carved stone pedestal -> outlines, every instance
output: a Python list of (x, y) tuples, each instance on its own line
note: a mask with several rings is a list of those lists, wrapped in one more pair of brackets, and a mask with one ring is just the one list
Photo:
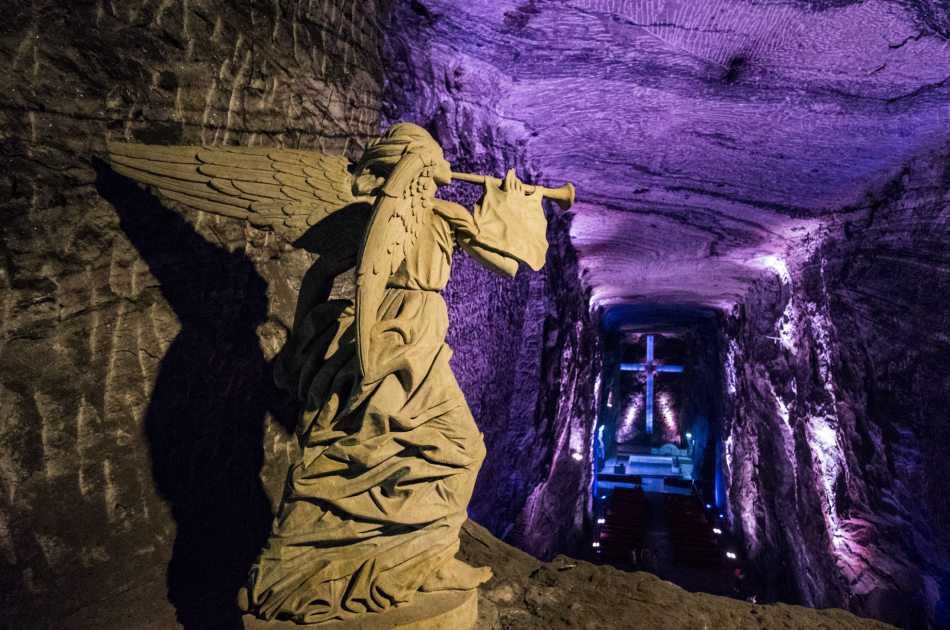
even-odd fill
[(348, 621), (334, 621), (317, 624), (300, 625), (287, 621), (264, 621), (248, 615), (244, 617), (245, 630), (457, 630), (472, 630), (476, 622), (478, 611), (478, 594), (476, 589), (471, 591), (452, 591), (433, 593), (418, 593), (412, 603), (380, 614), (369, 614), (362, 618)]

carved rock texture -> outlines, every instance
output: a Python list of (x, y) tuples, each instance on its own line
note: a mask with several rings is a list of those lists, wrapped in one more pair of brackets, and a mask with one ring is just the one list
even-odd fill
[(174, 615), (192, 627), (208, 627), (234, 616), (233, 596), (266, 533), (294, 445), (285, 428), (292, 413), (271, 388), (270, 361), (292, 320), (297, 287), (310, 255), (286, 251), (272, 236), (228, 220), (169, 210), (101, 164), (107, 139), (155, 143), (275, 145), (343, 152), (378, 132), (381, 70), (374, 3), (201, 1), (65, 2), (6, 2), (0, 34), (0, 54), (5, 68), (0, 83), (0, 193), (4, 219), (0, 239), (2, 313), (0, 359), (0, 583), (5, 628), (175, 627)]
[(946, 167), (950, 153), (945, 149), (908, 163), (898, 176), (859, 208), (826, 224), (822, 234), (784, 267), (778, 264), (771, 279), (760, 281), (726, 323), (726, 382), (731, 421), (727, 424), (725, 456), (733, 520), (773, 597), (791, 598), (816, 606), (842, 606), (907, 627), (945, 626), (950, 585), (950, 513), (945, 482), (948, 476), (946, 411), (949, 403), (947, 364), (949, 313), (947, 308), (950, 187)]
[(426, 0), (412, 5), (428, 26), (430, 49), (449, 71), (428, 76), (470, 103), (487, 104), (500, 126), (517, 132), (532, 164), (551, 182), (574, 180), (580, 192), (572, 234), (597, 305), (662, 300), (730, 308), (762, 271), (753, 262), (761, 255), (783, 249), (806, 220), (861, 201), (869, 186), (884, 184), (912, 156), (935, 147), (947, 129), (950, 64), (945, 13), (937, 2), (751, 2), (736, 0), (695, 3), (640, 0), (500, 1)]
[[(0, 595), (8, 628), (200, 628), (233, 621), (232, 595), (265, 532), (294, 444), (288, 433), (293, 413), (270, 388), (270, 359), (287, 333), (301, 276), (312, 259), (235, 222), (168, 210), (97, 162), (109, 138), (156, 143), (263, 144), (353, 153), (386, 122), (409, 118), (431, 129), (459, 170), (500, 175), (507, 166), (544, 183), (576, 182), (581, 198), (574, 218), (550, 216), (551, 252), (544, 272), (502, 280), (459, 257), (448, 290), (455, 369), (490, 449), (470, 510), (496, 534), (545, 558), (574, 546), (583, 532), (599, 367), (598, 307), (629, 304), (718, 309), (724, 357), (726, 467), (731, 521), (768, 596), (851, 609), (913, 627), (948, 623), (947, 357), (947, 151), (950, 19), (938, 0), (731, 2), (416, 0), (382, 4), (341, 0), (136, 0), (132, 2), (31, 0), (6, 3), (0, 28), (0, 198), (5, 216), (0, 236)], [(527, 587), (500, 560), (489, 588), (486, 627), (601, 627), (700, 612), (716, 627), (753, 623), (749, 607), (685, 595), (645, 578), (598, 569), (537, 569)], [(530, 562), (485, 537), (466, 543), (466, 556), (477, 563), (481, 548)], [(459, 184), (450, 194), (470, 204), (477, 189)], [(628, 609), (630, 591), (642, 594), (644, 610)], [(801, 611), (801, 627), (814, 627), (816, 616)], [(770, 619), (798, 624), (795, 610)]]

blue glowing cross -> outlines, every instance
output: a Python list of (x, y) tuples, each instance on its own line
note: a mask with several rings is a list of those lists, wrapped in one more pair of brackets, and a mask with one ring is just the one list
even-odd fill
[(678, 365), (658, 364), (654, 359), (654, 335), (647, 335), (646, 363), (622, 363), (619, 368), (623, 371), (640, 371), (646, 373), (646, 433), (651, 436), (653, 432), (654, 402), (654, 374), (658, 372), (675, 373), (680, 373), (684, 372), (684, 367)]

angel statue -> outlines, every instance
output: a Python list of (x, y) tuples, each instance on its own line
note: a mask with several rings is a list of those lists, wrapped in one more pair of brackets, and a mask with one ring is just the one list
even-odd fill
[[(570, 183), (555, 190), (523, 184), (510, 170), (504, 180), (452, 172), (439, 144), (421, 126), (400, 122), (366, 148), (358, 163), (350, 165), (344, 157), (290, 149), (229, 147), (164, 147), (114, 143), (109, 145), (113, 170), (149, 187), (168, 203), (240, 219), (274, 231), (292, 245), (317, 251), (308, 233), (346, 208), (365, 208), (362, 243), (355, 243), (349, 259), (356, 267), (356, 290), (351, 299), (316, 299), (302, 288), (293, 329), (275, 364), (276, 380), (300, 400), (302, 409), (296, 431), (302, 451), (291, 467), (269, 539), (238, 598), (243, 609), (263, 620), (288, 620), (301, 624), (350, 619), (408, 604), (422, 592), (472, 590), (492, 576), (489, 568), (474, 568), (455, 558), (476, 476), (486, 452), (483, 440), (450, 367), (451, 348), (445, 342), (449, 321), (441, 291), (448, 282), (454, 248), (460, 247), (489, 269), (513, 277), (521, 261), (537, 272), (544, 264), (547, 247), (542, 197), (550, 197), (566, 208), (574, 199)], [(435, 197), (436, 190), (455, 179), (484, 184), (484, 194), (472, 213), (458, 204)]]

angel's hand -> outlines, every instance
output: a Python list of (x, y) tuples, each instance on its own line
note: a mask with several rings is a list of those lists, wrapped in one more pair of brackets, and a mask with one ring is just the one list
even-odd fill
[(501, 187), (505, 192), (518, 193), (524, 193), (524, 185), (517, 176), (513, 168), (507, 171)]
[(525, 197), (542, 196), (539, 187), (529, 186), (525, 184), (518, 178), (514, 169), (509, 169), (500, 187), (502, 191), (514, 197)]

